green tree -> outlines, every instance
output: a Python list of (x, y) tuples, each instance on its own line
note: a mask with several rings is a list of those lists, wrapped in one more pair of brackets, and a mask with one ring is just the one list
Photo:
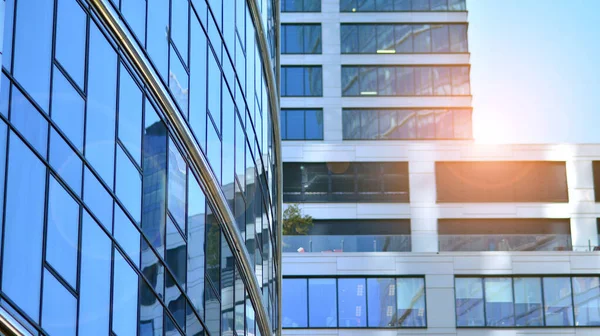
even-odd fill
[(283, 235), (306, 235), (313, 226), (313, 220), (311, 216), (307, 215), (303, 216), (299, 207), (297, 204), (292, 204), (287, 207), (283, 214)]

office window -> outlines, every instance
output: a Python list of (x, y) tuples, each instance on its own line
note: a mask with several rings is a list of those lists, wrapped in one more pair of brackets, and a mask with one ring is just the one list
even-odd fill
[(281, 12), (321, 12), (321, 0), (281, 0), (281, 7), (280, 5)]
[(441, 203), (450, 202), (568, 202), (566, 171), (565, 162), (511, 161), (500, 161), (496, 162), (436, 162), (436, 175), (437, 201)]
[(44, 273), (42, 311), (42, 326), (50, 335), (76, 336), (77, 314), (77, 299), (45, 268)]
[(486, 325), (492, 327), (506, 327), (514, 325), (514, 306), (513, 301), (512, 278), (484, 278), (485, 292)]
[(368, 301), (368, 327), (391, 327), (395, 325), (394, 317), (396, 313), (396, 284), (394, 279), (384, 278), (372, 278), (367, 280), (367, 289), (369, 294)]
[(514, 278), (514, 296), (515, 300), (514, 304), (515, 326), (542, 326), (544, 321), (543, 312), (541, 278), (537, 277), (528, 277), (518, 278)]
[(281, 96), (322, 96), (322, 70), (321, 66), (310, 66), (306, 67), (292, 66), (281, 66)]
[(392, 11), (399, 12), (413, 11), (417, 12), (440, 11), (466, 11), (466, 0), (340, 0), (340, 12), (388, 12)]
[(293, 163), (286, 162), (283, 167), (284, 175), (284, 202), (409, 202), (408, 167), (407, 162), (365, 162)]
[(321, 24), (281, 24), (281, 54), (320, 54), (322, 49), (321, 44)]
[(483, 296), (483, 290), (482, 279), (478, 278), (455, 278), (455, 285), (456, 307), (457, 327), (480, 327), (485, 326)]
[(323, 140), (323, 111), (319, 109), (302, 110), (296, 109), (282, 109), (280, 115), (282, 140)]
[[(461, 131), (457, 128), (471, 128), (470, 109), (460, 110), (433, 109), (423, 110), (413, 110), (403, 109), (399, 110), (389, 109), (368, 110), (364, 109), (342, 109), (343, 140), (396, 140), (419, 139), (463, 139)], [(470, 115), (462, 121), (467, 125), (455, 125), (453, 119), (456, 114), (466, 112)]]
[(313, 328), (324, 327), (337, 327), (337, 318), (336, 279), (308, 279), (309, 293), (309, 327)]
[(545, 308), (545, 314), (546, 326), (573, 326), (573, 306), (571, 284), (571, 278), (567, 277), (544, 277), (543, 281)]
[(397, 292), (397, 324), (402, 327), (426, 327), (425, 302), (425, 287), (423, 278), (398, 278), (396, 286)]
[(367, 327), (366, 304), (366, 294), (365, 281), (364, 277), (359, 279), (338, 279), (338, 295), (339, 319), (338, 323), (340, 328), (349, 327)]
[(573, 285), (573, 290), (575, 314), (575, 326), (597, 326), (600, 321), (600, 286), (598, 277), (572, 277)]
[(451, 96), (470, 95), (469, 82), (469, 66), (463, 66), (342, 66), (342, 96), (414, 96)]
[(287, 328), (304, 328), (308, 327), (308, 318), (307, 314), (308, 310), (308, 294), (307, 279), (293, 279), (289, 278), (287, 279), (283, 279), (282, 286), (282, 327)]

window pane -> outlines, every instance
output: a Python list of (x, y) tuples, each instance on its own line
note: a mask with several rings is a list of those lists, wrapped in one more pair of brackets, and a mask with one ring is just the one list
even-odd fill
[(573, 326), (573, 312), (571, 292), (571, 279), (567, 277), (544, 277), (543, 283), (545, 308), (546, 326)]
[(41, 279), (42, 245), (46, 170), (44, 166), (15, 134), (11, 132), (6, 187), (6, 205), (4, 235), (3, 258), (2, 291), (22, 309), (27, 314), (37, 322), (39, 318), (39, 310)]
[(286, 71), (286, 76), (284, 84), (282, 83), (285, 87), (286, 96), (300, 96), (304, 95), (304, 90), (303, 86), (304, 80), (304, 68), (300, 67), (282, 67), (282, 71)]
[(454, 25), (449, 25), (450, 41), (450, 51), (455, 52), (468, 52), (467, 26), (463, 24), (456, 24)]
[(394, 50), (395, 48), (394, 29), (394, 25), (376, 25), (377, 32), (376, 34), (377, 46), (376, 48), (378, 52), (381, 50)]
[(143, 46), (145, 40), (146, 10), (146, 1), (142, 0), (121, 0), (121, 11), (137, 38), (141, 41)]
[(458, 11), (462, 11), (466, 10), (466, 1), (464, 0), (449, 0), (449, 9), (451, 10)]
[(516, 326), (543, 326), (543, 310), (542, 301), (541, 278), (514, 278), (514, 287)]
[(283, 48), (282, 53), (299, 54), (303, 52), (303, 25), (284, 24), (282, 27), (282, 33), (283, 41), (282, 46)]
[(188, 245), (187, 258), (187, 277), (189, 280), (187, 286), (187, 294), (192, 299), (192, 303), (200, 316), (204, 315), (203, 309), (204, 281), (204, 259), (205, 255), (204, 251), (205, 237), (205, 197), (203, 192), (195, 178), (192, 174), (188, 174), (188, 202), (187, 206), (188, 224), (187, 239)]
[(192, 21), (191, 33), (192, 37), (191, 41), (190, 60), (190, 91), (194, 93), (190, 95), (189, 120), (192, 130), (201, 148), (205, 150), (206, 133), (207, 87), (207, 82), (206, 69), (207, 63), (206, 59), (207, 55), (207, 43), (206, 36), (199, 23), (195, 18)]
[(117, 146), (117, 148), (116, 194), (125, 207), (133, 217), (135, 221), (139, 223), (141, 214), (142, 181), (139, 172), (124, 152), (120, 146)]
[[(75, 146), (78, 150), (83, 151), (84, 112), (84, 102), (82, 98), (79, 94), (67, 80), (59, 70), (55, 66), (53, 77), (53, 86), (52, 107), (51, 116), (53, 120)], [(13, 89), (13, 92), (18, 91)]]
[[(205, 316), (206, 326), (210, 336), (214, 335), (219, 336), (220, 334), (220, 324), (221, 320), (220, 311), (220, 303), (217, 296), (212, 289), (207, 282), (205, 292), (206, 293), (204, 307), (205, 305)], [(247, 311), (247, 319), (250, 314)]]
[[(286, 119), (287, 111), (282, 109), (281, 111), (280, 109), (280, 133), (282, 140), (287, 140), (286, 121)], [(236, 149), (238, 148), (237, 145), (237, 139), (236, 142)], [(236, 122), (236, 127), (237, 127), (239, 123)], [(238, 131), (236, 128), (236, 132)]]
[(572, 277), (573, 285), (575, 308), (576, 317), (575, 318), (575, 326), (597, 326), (600, 322), (600, 286), (598, 277)]
[(307, 298), (308, 300), (307, 291), (307, 279), (283, 279), (282, 286), (282, 326), (285, 328), (298, 328), (307, 327)]
[(233, 199), (233, 185), (235, 173), (235, 159), (234, 155), (235, 145), (235, 134), (234, 136), (235, 128), (236, 109), (234, 102), (229, 90), (225, 89), (223, 92), (223, 102), (222, 139), (222, 151), (224, 154), (222, 160), (222, 177), (223, 175), (222, 184), (223, 187), (227, 186), (224, 191), (227, 200), (231, 203)]
[(77, 268), (79, 229), (79, 206), (73, 199), (53, 177), (50, 177), (48, 204), (48, 220), (46, 238), (46, 261), (74, 288), (76, 288), (77, 278)]
[(395, 49), (397, 53), (413, 53), (413, 25), (403, 24), (398, 24), (394, 25), (394, 29)]
[(25, 138), (38, 152), (41, 156), (46, 157), (48, 124), (46, 120), (24, 95), (16, 87), (12, 90), (11, 113), (11, 122)]
[(90, 34), (88, 81), (88, 90), (86, 130), (86, 157), (107, 184), (112, 185), (114, 169), (114, 155), (116, 86), (117, 80), (116, 76), (117, 60), (115, 52), (95, 24), (92, 24)]
[(378, 93), (377, 86), (377, 67), (360, 67), (359, 72), (360, 80), (359, 78), (360, 94), (363, 95), (372, 95)]
[[(321, 10), (321, 0), (303, 0), (304, 4), (304, 6), (303, 10), (307, 12), (320, 12)], [(295, 0), (298, 1), (302, 1), (300, 0)]]
[(420, 110), (417, 115), (417, 138), (422, 139), (430, 139), (435, 138), (435, 114), (433, 110)]
[(404, 327), (422, 327), (426, 326), (425, 301), (425, 294), (424, 279), (420, 278), (397, 278), (397, 295), (398, 325)]
[(486, 325), (492, 327), (499, 327), (514, 326), (514, 312), (512, 284), (512, 278), (484, 278), (485, 290), (485, 298), (486, 304), (485, 308), (486, 314)]
[(452, 67), (452, 95), (470, 95), (470, 87), (469, 74), (470, 70), (469, 67), (463, 66), (465, 67)]
[(359, 49), (358, 44), (358, 25), (348, 24), (340, 24), (341, 44), (341, 54), (348, 53), (358, 53)]
[[(83, 89), (84, 85), (86, 30), (86, 23), (87, 19), (86, 15), (76, 1), (70, 0), (59, 0), (58, 3), (56, 29), (56, 39), (55, 56), (58, 61), (66, 70), (80, 88)], [(53, 94), (53, 101), (57, 95)], [(54, 76), (58, 73), (55, 69)]]
[[(53, 17), (53, 13), (54, 1), (45, 1), (41, 2), (34, 0), (23, 0), (17, 2), (15, 37), (14, 48), (14, 75), (17, 80), (43, 110), (47, 112), (49, 105), (51, 58), (52, 47)], [(70, 51), (73, 46), (69, 46)]]
[(83, 335), (107, 335), (109, 330), (110, 293), (111, 271), (111, 243), (109, 239), (92, 218), (84, 211), (82, 223), (82, 239), (80, 287), (79, 326), (78, 334)]
[(10, 81), (4, 74), (1, 74), (0, 93), (0, 113), (6, 117), (7, 119), (8, 117), (8, 113), (10, 93), (11, 82)]
[(339, 312), (339, 327), (366, 327), (366, 296), (365, 279), (338, 279), (338, 303), (340, 311)]
[(358, 67), (354, 67), (342, 66), (342, 96), (359, 96), (359, 84), (358, 71)]
[(457, 327), (468, 327), (485, 326), (484, 314), (483, 297), (482, 279), (476, 278), (455, 278), (455, 284)]
[(208, 129), (207, 146), (208, 160), (216, 177), (218, 182), (222, 181), (221, 180), (221, 142), (217, 133), (215, 129), (212, 124), (208, 124)]
[(298, 140), (304, 138), (304, 110), (287, 110), (287, 129), (286, 131), (288, 140)]
[(140, 304), (139, 332), (140, 336), (158, 336), (163, 334), (163, 308), (153, 292), (146, 282), (140, 278), (139, 290)]
[(449, 139), (453, 138), (454, 134), (453, 125), (453, 115), (452, 111), (444, 110), (435, 111), (435, 137), (439, 139)]
[[(174, 280), (178, 282), (182, 287), (185, 287), (186, 275), (186, 264), (187, 260), (186, 255), (186, 245), (180, 233), (176, 228), (174, 223), (171, 221), (170, 217), (167, 217), (167, 225), (166, 229), (167, 234), (166, 253), (165, 259), (167, 265), (173, 274), (175, 278)], [(167, 287), (175, 285), (167, 283)]]
[(115, 257), (114, 262), (112, 310), (112, 330), (117, 335), (137, 335), (137, 315), (138, 293), (138, 275), (126, 261), (120, 252), (115, 250), (114, 255)]
[[(238, 335), (243, 335), (244, 331), (245, 317), (245, 299), (244, 295), (245, 291), (245, 286), (238, 268), (236, 264), (235, 271), (235, 329)], [(307, 303), (306, 280), (303, 281), (305, 282), (304, 289), (304, 302), (295, 299), (295, 303), (304, 306), (304, 322), (303, 326), (306, 327)], [(282, 321), (282, 326), (286, 325), (286, 315), (283, 311), (286, 308), (282, 308), (282, 314), (283, 314)], [(282, 300), (284, 302), (289, 295), (282, 295)], [(283, 287), (282, 291), (286, 289)], [(285, 304), (281, 304), (285, 307)]]
[(112, 209), (113, 199), (103, 186), (86, 166), (84, 176), (84, 201), (93, 213), (100, 221), (105, 228), (110, 231), (112, 224)]
[(309, 319), (311, 328), (318, 327), (337, 327), (337, 313), (336, 290), (336, 279), (308, 279), (309, 289)]
[[(188, 14), (189, 0), (174, 0), (170, 2), (172, 3), (171, 13), (172, 17), (171, 19), (172, 27), (171, 38), (173, 41), (182, 58), (184, 63), (187, 63), (188, 45)], [(173, 58), (171, 56), (171, 61)]]
[(304, 25), (304, 53), (311, 54), (320, 54), (322, 49), (321, 44), (321, 25)]
[(447, 11), (448, 9), (448, 0), (431, 0), (431, 10), (434, 11)]
[(468, 139), (472, 138), (472, 110), (453, 110), (454, 118), (454, 137)]
[(390, 137), (396, 139), (413, 139), (417, 137), (417, 123), (416, 116), (417, 112), (408, 110), (397, 110), (397, 116), (396, 127), (394, 127), (394, 131), (390, 134)]
[(169, 15), (169, 2), (162, 0), (147, 0), (147, 7), (148, 11), (147, 20), (148, 20), (147, 27), (147, 50), (149, 55), (157, 69), (163, 79), (167, 80), (168, 70), (168, 54), (169, 50), (168, 43)]
[(378, 12), (379, 11), (393, 11), (393, 0), (375, 0), (375, 6)]
[(13, 32), (14, 16), (14, 6), (15, 0), (5, 0), (5, 6), (3, 14), (4, 15), (3, 30), (4, 35), (3, 38), (3, 57), (2, 64), (6, 69), (11, 69), (12, 53)]
[(377, 36), (376, 27), (375, 25), (358, 25), (358, 33), (359, 53), (376, 53), (377, 47), (377, 38), (373, 38)]
[(415, 69), (412, 67), (396, 67), (396, 95), (404, 96), (409, 95), (415, 95)]
[(451, 95), (451, 67), (433, 67), (433, 78), (434, 86), (433, 90), (435, 95), (442, 95), (447, 96)]
[(412, 8), (411, 4), (411, 0), (393, 0), (394, 2), (394, 10), (397, 11), (410, 11)]
[(234, 327), (234, 270), (235, 260), (227, 242), (222, 235), (221, 246), (221, 329), (223, 334), (233, 334)]
[(377, 70), (378, 94), (387, 96), (394, 95), (396, 86), (395, 83), (395, 76), (396, 76), (394, 67), (378, 67)]
[(115, 206), (114, 231), (115, 240), (120, 244), (127, 256), (132, 259), (136, 266), (140, 266), (140, 234), (136, 227), (124, 213), (120, 206)]
[(221, 78), (222, 76), (220, 68), (215, 58), (213, 53), (209, 52), (208, 55), (208, 108), (217, 129), (220, 130), (221, 120)]
[(76, 335), (77, 303), (76, 299), (49, 271), (45, 270), (44, 275), (42, 319), (41, 325), (48, 334), (53, 335), (59, 335), (72, 336)]
[(432, 71), (432, 67), (414, 67), (415, 75), (415, 87), (417, 95), (433, 95)]
[(141, 91), (125, 67), (121, 63), (120, 70), (119, 97), (119, 122), (118, 126), (119, 130), (118, 135), (120, 140), (135, 160), (136, 164), (141, 165), (141, 159), (142, 105), (143, 103)]
[(314, 140), (318, 140), (323, 139), (323, 110), (306, 110), (305, 115), (306, 139)]
[(322, 69), (319, 65), (319, 67), (308, 67), (304, 69), (305, 71), (304, 79), (305, 93), (306, 96), (322, 96)]
[[(350, 12), (357, 7), (356, 4), (357, 0), (340, 0), (340, 12)], [(283, 0), (285, 1), (287, 0)]]
[(361, 131), (360, 126), (360, 116), (361, 110), (342, 110), (343, 132), (343, 139), (346, 140), (359, 139)]
[(361, 139), (377, 139), (379, 133), (378, 126), (378, 119), (379, 115), (378, 111), (372, 110), (362, 110), (360, 118), (361, 118)]
[(413, 25), (414, 45), (414, 52), (419, 53), (427, 53), (431, 52), (431, 34), (430, 25)]
[(220, 229), (218, 220), (207, 205), (206, 230), (206, 243), (205, 247), (206, 251), (206, 274), (218, 292), (220, 289)]
[(188, 74), (185, 69), (179, 57), (175, 53), (173, 48), (171, 48), (170, 66), (169, 81), (169, 88), (171, 92), (174, 96), (175, 100), (181, 111), (184, 118), (188, 118), (188, 101), (189, 93)]
[(412, 10), (415, 11), (428, 11), (430, 10), (429, 1), (430, 0), (412, 0)]
[(50, 156), (49, 161), (51, 166), (57, 171), (59, 175), (78, 196), (81, 196), (82, 178), (83, 168), (81, 159), (78, 157), (72, 149), (56, 131), (52, 127), (50, 138)]
[(168, 208), (176, 223), (183, 232), (185, 232), (185, 215), (186, 193), (186, 179), (187, 165), (173, 141), (170, 138), (169, 145), (168, 186)]
[(391, 327), (395, 325), (394, 319), (396, 312), (396, 284), (395, 279), (377, 278), (367, 279), (368, 303), (368, 327)]
[(358, 0), (358, 11), (375, 11), (375, 0)]

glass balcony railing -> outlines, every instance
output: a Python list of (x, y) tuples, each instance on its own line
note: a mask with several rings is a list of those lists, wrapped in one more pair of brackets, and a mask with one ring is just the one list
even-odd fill
[(572, 251), (571, 236), (566, 234), (525, 234), (521, 235), (517, 234), (509, 234), (503, 235), (498, 234), (494, 235), (439, 235), (438, 239), (440, 252), (464, 252), (487, 251)]
[(411, 235), (324, 235), (294, 236), (283, 236), (283, 252), (411, 252)]

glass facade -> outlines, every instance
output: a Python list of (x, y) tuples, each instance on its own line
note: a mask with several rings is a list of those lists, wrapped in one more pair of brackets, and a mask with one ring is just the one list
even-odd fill
[(320, 54), (322, 49), (321, 40), (321, 24), (281, 24), (281, 36), (282, 40), (281, 45), (281, 54)]
[(282, 310), (282, 327), (287, 328), (403, 328), (426, 328), (427, 324), (425, 301), (425, 281), (423, 277), (338, 277), (309, 278), (296, 277), (283, 279)]
[[(275, 131), (278, 88), (273, 83), (277, 45), (275, 4), (271, 1), (179, 0), (131, 0), (113, 1), (57, 0), (53, 1), (7, 0), (6, 9), (0, 103), (0, 196), (1, 260), (0, 306), (32, 334), (67, 335), (249, 335), (275, 333), (279, 327), (279, 235), (278, 180), (281, 169), (277, 163), (280, 147)], [(250, 259), (235, 250), (237, 245), (245, 249)]]
[(282, 140), (323, 140), (323, 109), (282, 109), (280, 113), (280, 127)]
[(466, 11), (466, 0), (340, 0), (340, 12), (387, 12), (394, 11), (398, 12), (411, 11), (419, 12), (430, 11)]

